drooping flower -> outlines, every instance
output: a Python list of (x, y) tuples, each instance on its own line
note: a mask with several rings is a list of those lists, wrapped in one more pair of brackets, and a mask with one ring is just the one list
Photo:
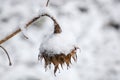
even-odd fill
[(59, 25), (53, 17), (49, 16), (47, 17), (49, 17), (53, 20), (54, 24), (54, 29), (53, 34), (52, 34), (43, 41), (40, 46), (40, 51), (38, 57), (39, 60), (44, 60), (45, 64), (45, 69), (49, 68), (47, 67), (51, 68), (52, 63), (54, 66), (54, 74), (55, 74), (57, 70), (58, 70), (60, 66), (63, 68), (63, 64), (66, 64), (68, 69), (68, 67), (69, 67), (71, 63), (71, 61), (72, 57), (75, 62), (77, 59), (77, 49), (78, 49), (80, 48), (76, 46), (76, 42), (74, 36), (72, 36), (72, 35), (65, 32), (62, 32), (62, 31)]

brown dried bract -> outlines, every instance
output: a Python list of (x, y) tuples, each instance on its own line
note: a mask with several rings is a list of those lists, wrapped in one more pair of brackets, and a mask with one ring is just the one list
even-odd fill
[(72, 57), (75, 62), (77, 60), (77, 56), (76, 51), (78, 48), (79, 47), (73, 47), (75, 48), (71, 50), (71, 52), (66, 55), (64, 53), (58, 54), (51, 54), (51, 55), (45, 52), (48, 50), (46, 50), (42, 53), (40, 54), (42, 55), (38, 55), (38, 59), (40, 60), (44, 59), (45, 63), (45, 69), (47, 69), (48, 65), (50, 69), (51, 63), (54, 65), (54, 75), (59, 68), (59, 66), (60, 64), (63, 69), (63, 64), (66, 63), (68, 69), (68, 67), (69, 67), (71, 63), (71, 61)]

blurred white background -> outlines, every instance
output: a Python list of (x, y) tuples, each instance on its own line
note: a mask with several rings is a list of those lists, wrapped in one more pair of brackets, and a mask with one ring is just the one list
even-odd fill
[[(48, 11), (51, 15), (55, 17), (58, 22), (61, 26), (63, 31), (67, 31), (72, 33), (75, 37), (77, 41), (77, 42), (81, 49), (81, 53), (78, 54), (78, 59), (77, 63), (72, 64), (70, 69), (68, 71), (65, 66), (64, 69), (59, 71), (61, 73), (57, 73), (57, 77), (55, 77), (53, 73), (53, 68), (52, 70), (48, 70), (45, 72), (44, 68), (44, 64), (39, 62), (37, 58), (39, 53), (39, 47), (45, 35), (48, 35), (51, 30), (52, 32), (53, 26), (53, 25), (52, 21), (48, 18), (42, 18), (34, 23), (31, 27), (27, 28), (26, 32), (25, 32), (29, 38), (30, 39), (25, 39), (23, 35), (23, 33), (20, 33), (15, 36), (6, 42), (2, 44), (7, 50), (9, 53), (12, 60), (13, 65), (12, 66), (8, 66), (8, 60), (2, 49), (0, 49), (0, 80), (120, 80), (120, 0), (50, 0), (49, 6), (47, 8)], [(45, 7), (46, 1), (47, 0), (0, 0), (0, 40), (14, 31), (21, 26), (21, 24), (26, 22), (38, 14), (40, 14), (42, 9)]]

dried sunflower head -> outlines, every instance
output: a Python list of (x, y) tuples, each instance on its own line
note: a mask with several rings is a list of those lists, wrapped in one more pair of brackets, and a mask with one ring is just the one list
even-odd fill
[(40, 52), (38, 56), (39, 60), (42, 60), (43, 59), (45, 63), (45, 69), (47, 69), (49, 65), (49, 69), (52, 63), (54, 66), (54, 74), (55, 74), (57, 70), (58, 70), (60, 66), (63, 68), (63, 64), (66, 64), (68, 69), (68, 67), (69, 67), (71, 63), (71, 61), (72, 57), (75, 62), (77, 60), (77, 56), (76, 52), (77, 54), (77, 49), (79, 49), (79, 48), (75, 46), (75, 41), (73, 37), (74, 36), (67, 35), (63, 33), (64, 34), (60, 33), (62, 34), (53, 34), (53, 35), (48, 38), (50, 39), (48, 39), (41, 44), (40, 48)]
[(61, 28), (57, 22), (54, 18), (55, 17), (53, 17), (46, 13), (42, 14), (34, 18), (26, 24), (26, 28), (27, 27), (35, 21), (39, 19), (40, 18), (45, 16), (51, 18), (54, 23), (54, 29), (53, 34), (52, 34), (49, 36), (41, 43), (40, 50), (38, 57), (39, 61), (40, 60), (44, 59), (45, 64), (45, 68), (46, 70), (49, 65), (49, 69), (52, 63), (54, 66), (54, 75), (59, 68), (59, 66), (60, 64), (62, 68), (64, 63), (68, 64), (67, 65), (67, 69), (68, 68), (71, 62), (71, 59), (72, 57), (75, 62), (77, 60), (77, 56), (76, 52), (78, 48), (77, 46), (76, 48), (76, 44), (74, 36), (72, 36), (69, 34), (63, 33)]
[(42, 53), (37, 57), (42, 60), (43, 58), (45, 62), (45, 67), (46, 69), (49, 65), (49, 69), (52, 63), (54, 66), (54, 75), (59, 68), (59, 66), (60, 64), (63, 69), (63, 64), (66, 63), (67, 67), (69, 67), (71, 63), (71, 61), (72, 57), (75, 62), (77, 60), (77, 56), (76, 52), (78, 48), (76, 47), (73, 48), (75, 49), (72, 49), (70, 53), (67, 54), (67, 55), (63, 53), (57, 54), (52, 54), (52, 55), (47, 53), (46, 51)]

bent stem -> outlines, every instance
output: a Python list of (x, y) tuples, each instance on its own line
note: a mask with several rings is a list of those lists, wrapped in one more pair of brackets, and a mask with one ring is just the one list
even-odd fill
[(9, 66), (13, 65), (12, 64), (10, 58), (10, 57), (7, 51), (4, 47), (0, 46), (5, 52), (8, 58), (9, 62)]
[[(42, 17), (46, 16), (53, 20), (54, 24), (54, 34), (61, 33), (62, 31), (59, 25), (55, 19), (51, 16), (49, 14), (45, 13), (46, 14), (42, 14), (36, 17), (31, 20), (26, 24), (25, 28), (29, 27), (29, 25), (30, 25), (37, 20)], [(20, 32), (21, 32), (21, 29), (20, 28), (16, 30), (12, 33), (7, 36), (1, 40), (0, 39), (0, 44), (4, 43), (5, 42), (11, 38), (13, 37)], [(4, 47), (0, 46), (5, 52), (7, 55), (9, 62), (10, 67), (12, 65), (9, 55), (7, 51)]]
[[(31, 20), (26, 24), (25, 28), (29, 27), (29, 25), (30, 25), (40, 18), (45, 16), (50, 18), (50, 20), (51, 18), (54, 23), (54, 33), (56, 34), (57, 33), (61, 33), (62, 31), (59, 25), (55, 19), (53, 19), (55, 18), (49, 15), (50, 14), (44, 13), (46, 14), (42, 14), (36, 17)], [(12, 33), (1, 40), (0, 39), (0, 44), (1, 44), (5, 42), (11, 38), (13, 37), (20, 32), (21, 32), (21, 29), (18, 29), (16, 30)]]

